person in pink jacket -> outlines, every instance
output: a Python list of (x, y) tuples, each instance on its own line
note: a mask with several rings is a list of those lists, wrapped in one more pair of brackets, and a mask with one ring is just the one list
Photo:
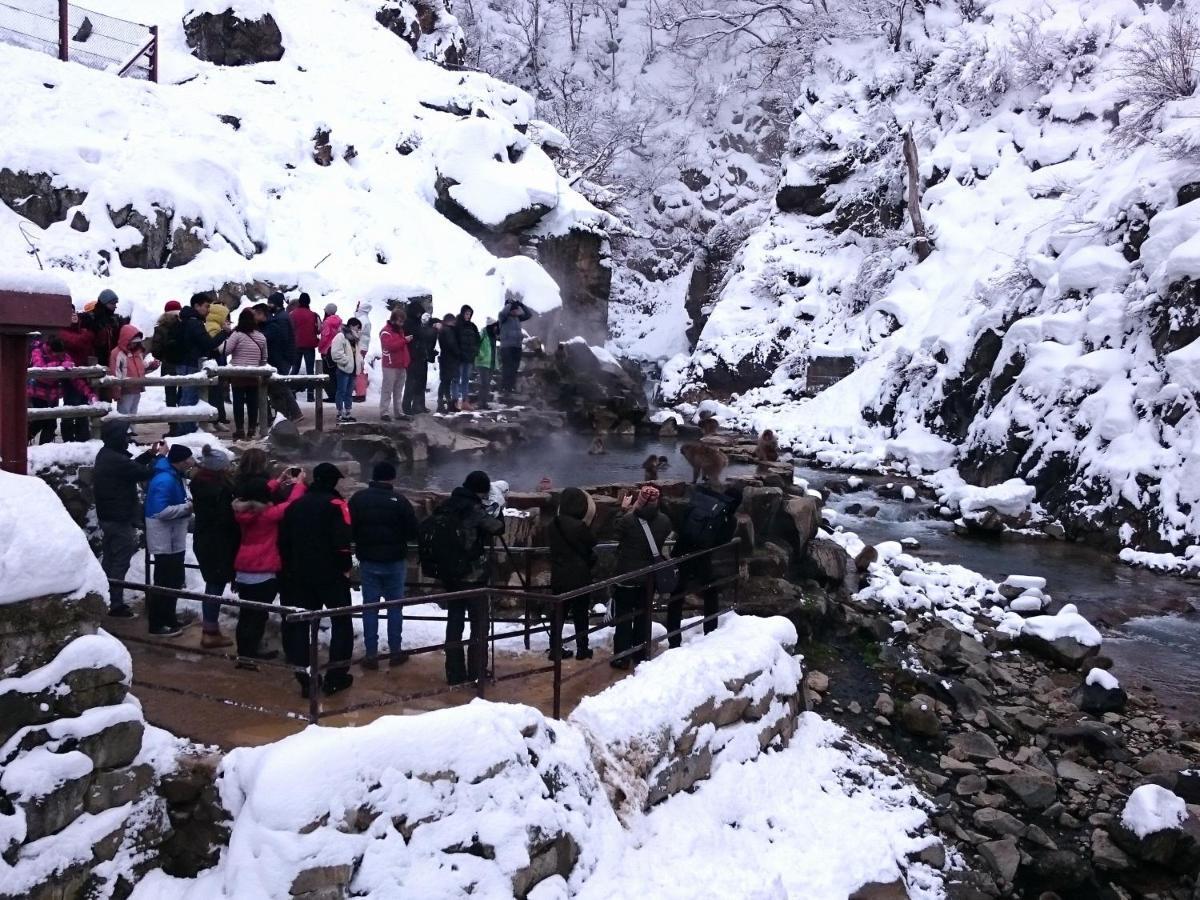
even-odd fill
[(333, 341), (340, 332), (343, 322), (337, 314), (337, 308), (335, 304), (329, 302), (324, 308), (324, 318), (321, 324), (320, 334), (317, 346), (317, 351), (323, 363), (323, 371), (328, 377), (326, 392), (328, 402), (334, 402), (336, 390), (336, 367), (330, 355), (330, 349)]
[(406, 311), (402, 305), (393, 309), (389, 320), (380, 333), (380, 353), (382, 365), (381, 391), (379, 404), (380, 420), (384, 422), (408, 417), (401, 411), (407, 369), (410, 364), (409, 342), (413, 339), (405, 332)]
[[(112, 351), (109, 361), (109, 374), (116, 378), (141, 378), (159, 368), (160, 363), (156, 360), (146, 365), (142, 331), (130, 324), (121, 326), (116, 347)], [(136, 414), (144, 386), (121, 386), (116, 389), (117, 411), (122, 414)]]
[[(264, 475), (251, 475), (240, 478), (235, 486), (233, 506), (234, 516), (240, 530), (241, 540), (234, 564), (235, 574), (234, 585), (241, 599), (269, 603), (274, 603), (278, 592), (278, 575), (282, 567), (277, 541), (279, 525), (287, 508), (306, 492), (307, 479), (302, 469), (290, 469), (280, 482), (280, 486), (290, 486), (290, 492), (284, 502), (272, 503), (272, 489)], [(253, 668), (253, 661), (271, 659), (278, 655), (276, 650), (266, 651), (260, 648), (268, 616), (266, 611), (242, 608), (239, 612), (235, 635), (240, 667)]]

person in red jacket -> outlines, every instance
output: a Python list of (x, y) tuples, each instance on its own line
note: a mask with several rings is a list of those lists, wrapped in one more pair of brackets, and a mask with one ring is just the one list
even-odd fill
[(317, 348), (317, 352), (322, 360), (324, 373), (328, 376), (327, 383), (325, 388), (328, 402), (334, 402), (336, 391), (336, 374), (337, 368), (330, 354), (333, 341), (341, 331), (343, 323), (337, 312), (336, 304), (328, 303), (325, 307)]
[[(75, 366), (79, 367), (88, 366), (95, 357), (95, 337), (92, 331), (83, 327), (77, 312), (72, 310), (71, 324), (57, 333), (62, 342), (65, 350)], [(83, 442), (90, 439), (89, 419), (84, 418), (62, 419), (61, 431), (63, 442)], [(64, 404), (69, 406), (84, 405), (86, 397), (69, 381), (64, 388)]]
[[(308, 375), (312, 375), (314, 371), (316, 350), (318, 346), (320, 335), (320, 321), (318, 315), (311, 310), (311, 297), (306, 293), (301, 293), (294, 309), (288, 312), (295, 336), (296, 358), (290, 374), (299, 374), (302, 362)], [(314, 399), (314, 390), (310, 387), (307, 392), (307, 400), (311, 403)]]
[(393, 309), (389, 320), (380, 333), (382, 376), (379, 406), (380, 420), (384, 422), (409, 417), (401, 410), (407, 369), (410, 363), (409, 343), (412, 338), (405, 331), (406, 311), (402, 305)]
[[(262, 475), (253, 475), (238, 479), (232, 508), (242, 537), (234, 563), (236, 590), (241, 599), (273, 604), (278, 592), (278, 575), (282, 567), (278, 544), (279, 525), (288, 507), (306, 493), (307, 480), (303, 470), (290, 470), (281, 484), (290, 484), (290, 493), (282, 503), (273, 503), (268, 480)], [(265, 611), (242, 607), (239, 612), (235, 634), (239, 668), (254, 668), (253, 661), (276, 658), (277, 650), (265, 651), (260, 647), (268, 616)]]

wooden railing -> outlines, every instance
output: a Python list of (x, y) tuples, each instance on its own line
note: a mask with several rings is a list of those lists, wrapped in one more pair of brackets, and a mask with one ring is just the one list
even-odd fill
[[(252, 378), (258, 381), (258, 415), (259, 437), (266, 437), (272, 424), (269, 409), (268, 385), (281, 383), (289, 388), (312, 388), (316, 391), (314, 426), (319, 431), (323, 430), (323, 389), (328, 379), (320, 370), (321, 364), (318, 359), (314, 375), (281, 375), (271, 366), (255, 367), (219, 366), (186, 375), (155, 375), (136, 378), (117, 378), (108, 374), (107, 368), (99, 366), (28, 368), (28, 379), (46, 381), (82, 380), (99, 389), (108, 388), (162, 386), (160, 387), (210, 389), (232, 378)], [(85, 418), (91, 420), (94, 433), (103, 422), (121, 421), (131, 425), (151, 423), (194, 423), (216, 421), (218, 411), (206, 403), (196, 406), (174, 406), (148, 413), (126, 414), (117, 412), (115, 406), (102, 402), (98, 404), (28, 408), (27, 415), (30, 422), (63, 419)]]

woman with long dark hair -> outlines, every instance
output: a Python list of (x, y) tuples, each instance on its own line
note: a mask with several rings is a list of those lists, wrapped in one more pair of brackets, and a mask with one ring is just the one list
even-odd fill
[[(267, 360), (266, 338), (259, 330), (256, 316), (252, 309), (246, 308), (240, 312), (235, 330), (223, 344), (223, 350), (231, 366), (241, 366), (256, 367), (265, 365)], [(235, 430), (232, 440), (243, 440), (255, 434), (258, 428), (259, 382), (254, 378), (235, 378), (230, 381), (232, 394)]]

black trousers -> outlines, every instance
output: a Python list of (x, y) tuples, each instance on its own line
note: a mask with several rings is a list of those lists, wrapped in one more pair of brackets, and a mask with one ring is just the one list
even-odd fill
[(336, 375), (337, 367), (330, 355), (325, 354), (320, 358), (322, 359), (323, 373), (327, 376), (325, 385), (326, 401), (332, 403), (334, 402), (336, 394)]
[[(568, 602), (567, 606), (564, 612), (564, 620), (569, 615), (574, 629), (574, 638), (577, 650), (582, 651), (588, 649), (589, 643), (588, 631), (590, 624), (590, 608), (595, 595), (585, 595)], [(558, 646), (562, 644), (563, 621), (559, 621), (557, 629), (552, 629), (551, 646)]]
[[(322, 584), (286, 583), (283, 599), (284, 605), (297, 606), (309, 610), (334, 609), (351, 606), (349, 579), (343, 579), (339, 582)], [(326, 675), (335, 677), (346, 674), (353, 651), (353, 631), (349, 616), (339, 616), (331, 619), (331, 635), (329, 651), (330, 667)], [(289, 664), (306, 670), (309, 663), (309, 623), (284, 624), (282, 635), (285, 656)], [(308, 684), (308, 673), (297, 672), (297, 678), (303, 686)]]
[[(711, 557), (701, 557), (682, 564), (679, 570), (679, 580), (674, 597), (667, 605), (667, 632), (673, 632), (681, 627), (685, 593), (689, 586), (699, 586), (711, 582), (713, 578)], [(702, 591), (704, 617), (715, 616), (719, 610), (720, 591), (714, 587)], [(704, 622), (703, 630), (706, 635), (717, 629), (718, 622), (715, 618)], [(681, 645), (683, 635), (671, 635), (668, 639), (669, 646), (673, 648)]]
[(504, 393), (510, 393), (516, 390), (517, 375), (519, 371), (522, 351), (520, 347), (500, 347), (499, 352), (501, 367), (501, 378), (500, 391)]
[[(102, 534), (102, 567), (107, 577), (112, 579), (125, 580), (128, 572), (131, 559), (135, 555), (138, 545), (135, 527), (132, 522), (121, 522), (102, 519), (99, 523)], [(124, 589), (110, 584), (110, 609), (125, 607)]]
[(443, 361), (439, 366), (438, 407), (453, 405), (452, 386), (453, 382), (457, 375), (459, 367), (457, 363), (447, 363)]
[(615, 625), (614, 642), (614, 656), (641, 644), (641, 649), (630, 657), (635, 663), (646, 659), (651, 633), (649, 619), (643, 614), (647, 595), (644, 580), (632, 585), (617, 585), (613, 590), (615, 616), (619, 620), (636, 612), (636, 616), (631, 621), (619, 622)]
[[(446, 643), (450, 645), (463, 639), (465, 622), (469, 618), (472, 638), (488, 633), (489, 619), (486, 603), (476, 599), (449, 601), (447, 607)], [(448, 684), (456, 684), (477, 679), (486, 666), (486, 643), (472, 641), (469, 647), (460, 646), (447, 646), (445, 670)], [(445, 592), (452, 592), (464, 589), (462, 584), (448, 582), (443, 585)]]
[[(291, 368), (290, 374), (295, 375), (300, 373), (302, 364), (304, 365), (306, 374), (310, 375), (314, 374), (315, 368), (315, 357), (316, 353), (315, 348), (297, 348), (297, 357)], [(309, 402), (314, 401), (314, 392), (311, 386), (307, 390), (306, 395)]]
[[(259, 390), (257, 386), (242, 387), (235, 385), (232, 388), (233, 414), (235, 430), (243, 434), (248, 433), (252, 435), (257, 433), (259, 404), (258, 396)], [(249, 432), (245, 428), (247, 417)]]
[(491, 387), (494, 374), (494, 369), (489, 367), (479, 366), (476, 370), (479, 376), (479, 384), (478, 399), (480, 404), (485, 405), (489, 404), (491, 399), (492, 393)]
[[(90, 432), (89, 419), (82, 418), (63, 418), (61, 425), (61, 434), (63, 442), (84, 442), (90, 439)], [(64, 387), (64, 405), (72, 406), (85, 405), (87, 401), (84, 395), (70, 381)]]
[[(58, 421), (57, 419), (47, 419), (28, 423), (28, 442), (32, 443), (36, 436), (38, 445), (52, 443), (55, 439)], [(33, 398), (27, 400), (29, 408), (36, 409), (50, 408), (59, 404)]]
[[(153, 584), (157, 586), (182, 590), (185, 585), (185, 553), (158, 554), (154, 555)], [(168, 596), (152, 593), (146, 603), (149, 629), (153, 630), (160, 627), (175, 628), (178, 624), (176, 615), (177, 597)]]
[[(240, 608), (235, 632), (237, 652), (239, 656), (252, 656), (259, 653), (269, 615), (265, 610)], [(278, 580), (273, 577), (267, 581), (256, 583), (234, 583), (240, 599), (265, 603), (274, 603), (278, 589)]]

